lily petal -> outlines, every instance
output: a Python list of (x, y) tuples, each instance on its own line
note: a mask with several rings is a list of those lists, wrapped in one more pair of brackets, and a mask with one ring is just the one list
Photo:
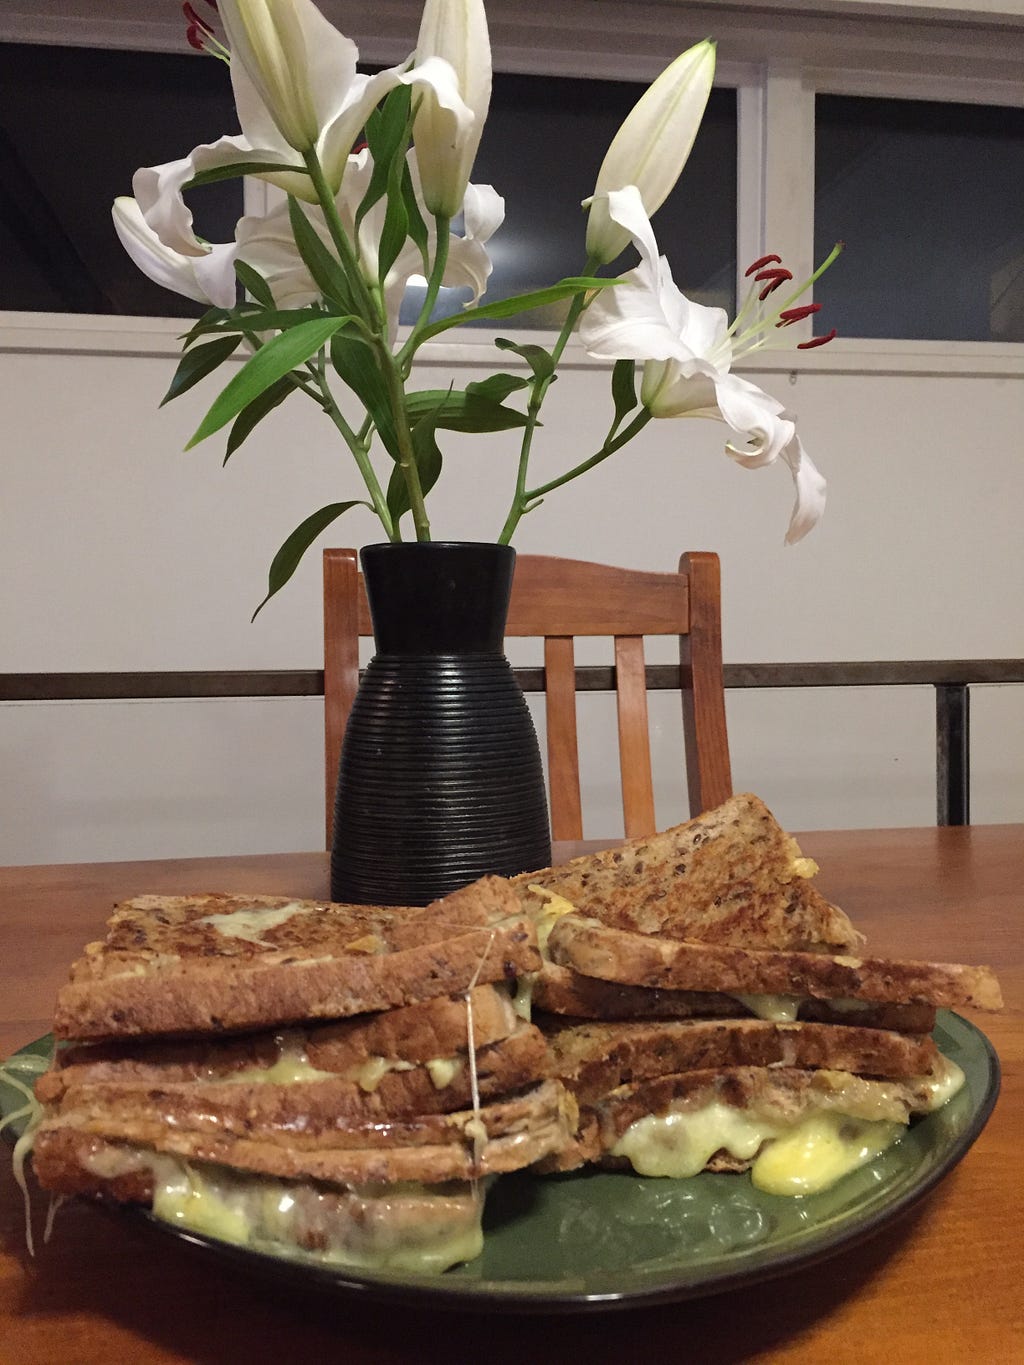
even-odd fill
[(198, 302), (229, 308), (235, 303), (236, 291), (234, 271), (236, 243), (214, 245), (197, 254), (181, 253), (166, 245), (147, 223), (139, 205), (132, 197), (120, 197), (113, 205), (112, 214), (115, 230), (128, 255), (140, 270), (157, 284)]
[(690, 154), (711, 91), (715, 67), (715, 46), (706, 40), (680, 55), (650, 86), (627, 117), (613, 139), (599, 171), (588, 220), (586, 244), (588, 256), (603, 264), (614, 260), (628, 243), (628, 230), (609, 213), (606, 195), (627, 185), (637, 186), (647, 215), (652, 216), (674, 186)]
[(792, 470), (796, 491), (796, 499), (785, 539), (785, 544), (795, 544), (817, 525), (824, 513), (827, 486), (826, 481), (806, 454), (799, 437), (795, 435), (782, 452), (782, 457)]
[[(453, 218), (461, 208), (488, 111), (492, 79), (490, 44), (483, 0), (425, 0), (417, 46), (418, 71), (431, 70), (432, 77), (423, 90), (413, 130), (413, 135), (422, 177), (425, 204), (432, 214)], [(450, 78), (433, 78), (433, 61), (442, 61), (450, 68)]]
[[(322, 130), (335, 116), (356, 74), (357, 49), (354, 43), (338, 31), (309, 0), (222, 0), (218, 10), (232, 53), (232, 69), (237, 63), (243, 68), (264, 109), (288, 145), (301, 152), (314, 148)], [(246, 102), (246, 118), (253, 130), (262, 119), (252, 102)]]

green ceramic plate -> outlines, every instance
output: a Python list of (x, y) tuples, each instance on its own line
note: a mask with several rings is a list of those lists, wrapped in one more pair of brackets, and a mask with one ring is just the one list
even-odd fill
[[(520, 1175), (501, 1178), (489, 1196), (485, 1217), (485, 1250), (479, 1259), (439, 1277), (355, 1272), (239, 1247), (175, 1228), (137, 1211), (125, 1211), (205, 1253), (282, 1281), (299, 1281), (308, 1287), (454, 1309), (484, 1308), (517, 1312), (571, 1312), (626, 1307), (709, 1294), (773, 1276), (825, 1258), (878, 1231), (906, 1212), (959, 1162), (982, 1131), (999, 1093), (999, 1062), (987, 1038), (966, 1019), (941, 1010), (934, 1036), (941, 1050), (965, 1070), (967, 1086), (941, 1110), (915, 1123), (895, 1147), (822, 1194), (800, 1198), (773, 1197), (755, 1190), (745, 1176), (706, 1174), (678, 1181), (596, 1172), (549, 1178)], [(0, 1113), (14, 1108), (15, 1093), (0, 1080)], [(42, 1051), (49, 1039), (24, 1050)]]

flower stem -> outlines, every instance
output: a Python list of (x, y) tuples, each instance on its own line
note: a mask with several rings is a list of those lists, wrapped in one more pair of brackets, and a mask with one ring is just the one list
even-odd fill
[(338, 429), (352, 453), (371, 498), (372, 503), (389, 539), (393, 541), (399, 538), (385, 498), (368, 455), (365, 439), (354, 431), (339, 408), (327, 381), (325, 353), (320, 351), (317, 362), (317, 382), (321, 392), (323, 407)]
[(602, 462), (634, 438), (647, 424), (651, 419), (652, 413), (644, 407), (634, 420), (614, 438), (607, 438), (601, 448), (593, 455), (570, 470), (545, 484), (525, 492), (524, 497), (526, 505), (522, 511), (529, 511), (538, 499), (576, 478)]
[[(542, 405), (570, 336), (587, 304), (586, 295), (578, 294), (573, 297), (565, 320), (551, 353), (553, 362), (550, 374), (534, 377), (527, 412), (527, 422), (523, 430), (515, 491), (509, 512), (498, 539), (500, 544), (509, 544), (520, 520), (533, 500), (526, 490), (526, 482), (533, 439)], [(584, 267), (583, 275), (591, 275), (599, 263), (596, 258), (588, 258)]]
[[(398, 463), (407, 488), (417, 540), (430, 540), (430, 529), (406, 411), (402, 373), (387, 343), (386, 334), (387, 322), (379, 286), (372, 291), (363, 278), (353, 245), (342, 223), (333, 195), (314, 149), (310, 149), (302, 154), (333, 242), (364, 317), (373, 329), (373, 344), (387, 389), (399, 450)], [(391, 539), (400, 538), (384, 499), (375, 497), (374, 505)]]
[(447, 266), (450, 246), (450, 218), (439, 215), (435, 217), (436, 232), (435, 253), (422, 306), (408, 338), (398, 353), (398, 360), (402, 368), (403, 375), (407, 375), (412, 358), (419, 344), (419, 335), (430, 319)]

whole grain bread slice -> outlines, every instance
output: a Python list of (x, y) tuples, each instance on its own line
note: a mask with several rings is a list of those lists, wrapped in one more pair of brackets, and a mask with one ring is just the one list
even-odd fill
[[(594, 1020), (681, 1019), (696, 1017), (749, 1017), (754, 1011), (736, 995), (703, 991), (676, 990), (632, 985), (585, 976), (569, 967), (545, 961), (532, 988), (532, 1006), (539, 1012)], [(912, 1034), (928, 1034), (934, 1028), (936, 1012), (932, 1005), (840, 1000), (834, 1002), (804, 998), (795, 1003), (798, 1021), (855, 1025), (861, 1028), (876, 1028)]]
[(551, 894), (565, 898), (583, 914), (618, 928), (672, 938), (727, 944), (755, 943), (780, 950), (842, 952), (859, 947), (863, 939), (844, 913), (821, 896), (808, 880), (818, 870), (755, 795), (741, 794), (692, 820), (660, 833), (628, 841), (620, 847), (578, 858), (563, 866), (521, 875), (513, 879), (527, 909), (537, 913)]
[[(688, 1071), (648, 1078), (610, 1090), (590, 1104), (582, 1104), (574, 1140), (539, 1163), (541, 1173), (568, 1171), (588, 1162), (615, 1167), (629, 1164), (611, 1151), (632, 1124), (652, 1116), (699, 1111), (712, 1104), (724, 1105), (770, 1122), (794, 1124), (812, 1112), (831, 1111), (847, 1117), (907, 1123), (912, 1114), (926, 1111), (933, 1105), (932, 1094), (926, 1078), (872, 1079), (839, 1070), (741, 1066), (730, 1068)], [(737, 1171), (749, 1168), (757, 1153), (744, 1160), (722, 1150), (711, 1155), (704, 1169)], [(938, 1067), (946, 1065), (940, 1056)]]
[(489, 1101), (532, 1085), (547, 1074), (548, 1058), (545, 1039), (537, 1028), (521, 1022), (509, 1036), (476, 1051), (474, 1069), (466, 1052), (432, 1058), (421, 1064), (381, 1059), (379, 1069), (370, 1061), (348, 1073), (279, 1083), (253, 1072), (238, 1072), (235, 1077), (187, 1081), (117, 1078), (66, 1083), (60, 1095), (48, 1077), (41, 1077), (36, 1086), (37, 1097), (48, 1101), (54, 1114), (84, 1110), (130, 1122), (159, 1122), (196, 1132), (229, 1133), (277, 1142), (306, 1141), (339, 1127), (391, 1122), (462, 1109), (473, 1102), (474, 1073), (478, 1099)]
[(152, 1185), (153, 1157), (161, 1154), (290, 1179), (309, 1179), (344, 1185), (414, 1181), (429, 1184), (471, 1179), (520, 1169), (567, 1144), (577, 1121), (576, 1105), (557, 1082), (547, 1080), (515, 1096), (473, 1110), (337, 1129), (311, 1135), (292, 1132), (291, 1141), (272, 1141), (266, 1132), (254, 1137), (220, 1131), (206, 1132), (168, 1126), (158, 1115), (83, 1106), (43, 1121), (35, 1136), (32, 1162), (41, 1185), (51, 1191), (108, 1193), (115, 1198), (145, 1198)]
[(665, 1074), (736, 1067), (778, 1067), (848, 1071), (868, 1076), (891, 1078), (916, 1077), (931, 1071), (939, 1056), (931, 1038), (909, 1036), (883, 1030), (828, 1024), (777, 1023), (754, 1019), (719, 1019), (610, 1023), (580, 1023), (566, 1027), (548, 1026), (545, 1030), (551, 1056), (551, 1071), (572, 1091), (581, 1105), (591, 1104), (612, 1090)]
[(85, 1084), (111, 1082), (158, 1086), (174, 1083), (230, 1080), (244, 1072), (275, 1067), (286, 1073), (289, 1062), (295, 1079), (308, 1070), (340, 1075), (365, 1069), (368, 1063), (389, 1060), (416, 1064), (466, 1051), (471, 1011), (474, 1043), (480, 1049), (511, 1035), (519, 1022), (506, 988), (489, 984), (476, 987), (467, 998), (446, 996), (338, 1022), (250, 1034), (182, 1039), (128, 1039), (67, 1046), (57, 1051), (50, 1069), (36, 1083), (36, 1095), (43, 1103), (57, 1101), (66, 1089)]
[(535, 931), (507, 880), (491, 876), (421, 909), (358, 907), (252, 896), (139, 897), (116, 908), (105, 942), (89, 945), (58, 997), (54, 1030), (59, 1039), (89, 1040), (143, 1035), (166, 1035), (251, 1030), (315, 1019), (343, 1018), (462, 992), (473, 984), (509, 980), (540, 967)]
[(818, 998), (888, 1002), (997, 1010), (1003, 1007), (998, 981), (988, 967), (764, 950), (670, 940), (622, 930), (570, 913), (555, 922), (546, 947), (553, 961), (589, 976), (659, 989), (714, 990), (752, 994), (785, 994)]

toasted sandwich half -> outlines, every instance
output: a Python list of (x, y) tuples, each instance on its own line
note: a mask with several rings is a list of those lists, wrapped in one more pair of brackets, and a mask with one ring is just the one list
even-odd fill
[(484, 1193), (489, 1177), (521, 1168), (564, 1147), (575, 1125), (575, 1104), (561, 1085), (548, 1079), (546, 1041), (512, 1007), (510, 989), (518, 973), (539, 966), (535, 932), (507, 881), (489, 877), (422, 910), (376, 909), (251, 896), (141, 897), (116, 908), (105, 943), (91, 945), (57, 1000), (57, 1058), (35, 1087), (43, 1112), (32, 1136), (33, 1164), (41, 1185), (52, 1191), (144, 1205), (173, 1223), (256, 1247), (273, 1246), (357, 1267), (436, 1271), (479, 1253)]
[(988, 968), (887, 960), (863, 955), (863, 935), (810, 885), (816, 868), (756, 797), (744, 794), (674, 830), (515, 880), (525, 908), (533, 914), (544, 961), (539, 974), (519, 996), (522, 1011), (541, 1023), (551, 1050), (553, 1072), (577, 1099), (581, 1118), (572, 1144), (543, 1163), (546, 1170), (568, 1170), (587, 1162), (632, 1166), (643, 1174), (687, 1175), (700, 1170), (754, 1170), (754, 1180), (780, 1192), (801, 1193), (823, 1186), (898, 1139), (909, 1120), (952, 1097), (964, 1078), (928, 1040), (938, 1006), (1000, 1009), (999, 986)]
[(422, 909), (402, 909), (336, 905), (324, 902), (251, 895), (141, 896), (116, 907), (104, 941), (88, 945), (58, 996), (54, 1032), (57, 1039), (94, 1040), (135, 1036), (243, 1031), (317, 1019), (336, 1019), (463, 991), (471, 984), (508, 980), (540, 966), (534, 930), (509, 882), (489, 876)]

